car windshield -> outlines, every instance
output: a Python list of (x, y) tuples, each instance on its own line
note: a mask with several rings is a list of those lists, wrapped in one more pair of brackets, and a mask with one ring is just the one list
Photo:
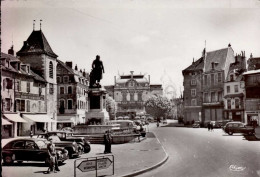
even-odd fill
[(39, 148), (47, 148), (47, 146), (46, 141), (40, 140), (34, 142), (38, 145)]
[(57, 136), (51, 136), (48, 138), (52, 138), (53, 142), (60, 142), (60, 138)]

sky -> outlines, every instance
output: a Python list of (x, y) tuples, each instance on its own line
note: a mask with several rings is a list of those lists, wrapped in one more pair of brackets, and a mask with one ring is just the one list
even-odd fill
[(19, 51), (33, 30), (33, 20), (36, 20), (35, 30), (40, 30), (40, 20), (42, 20), (41, 28), (51, 47), (61, 61), (73, 61), (73, 67), (77, 64), (78, 68), (90, 72), (92, 62), (98, 54), (106, 68), (101, 85), (114, 85), (114, 76), (130, 74), (131, 70), (135, 74), (140, 74), (150, 75), (151, 84), (163, 84), (167, 83), (173, 86), (178, 96), (183, 88), (183, 80), (182, 71), (190, 65), (194, 59), (200, 58), (204, 47), (210, 51), (226, 48), (230, 42), (235, 54), (240, 54), (243, 50), (249, 59), (251, 52), (255, 58), (260, 56), (260, 0), (181, 0), (86, 0), (3, 0), (1, 4), (1, 51), (6, 53), (13, 43), (15, 52)]

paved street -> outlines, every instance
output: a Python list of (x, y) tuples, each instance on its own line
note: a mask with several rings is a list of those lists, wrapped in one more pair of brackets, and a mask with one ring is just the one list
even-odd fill
[(196, 128), (174, 127), (169, 126), (153, 129), (157, 137), (163, 145), (169, 155), (168, 161), (162, 166), (152, 171), (141, 175), (145, 177), (160, 177), (164, 176), (179, 177), (242, 177), (255, 177), (260, 176), (260, 141), (249, 141), (239, 134), (231, 136), (224, 134), (221, 129), (215, 129), (214, 132), (208, 132), (208, 130), (204, 128), (194, 129)]

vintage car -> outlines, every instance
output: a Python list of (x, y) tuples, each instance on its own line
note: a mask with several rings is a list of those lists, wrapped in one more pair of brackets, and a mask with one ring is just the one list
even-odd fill
[(255, 129), (254, 128), (250, 126), (246, 126), (244, 123), (240, 122), (228, 122), (223, 128), (223, 130), (224, 132), (230, 134), (228, 135), (232, 135), (234, 133), (239, 133), (251, 135), (255, 133)]
[[(21, 163), (24, 161), (43, 161), (47, 164), (49, 160), (49, 156), (47, 148), (47, 144), (49, 143), (46, 139), (32, 138), (20, 138), (11, 141), (6, 144), (2, 149), (2, 153), (3, 161), (6, 164), (11, 164), (15, 161), (19, 162), (17, 163)], [(58, 162), (64, 162), (67, 158), (68, 160), (68, 152), (65, 148), (57, 147), (56, 146), (57, 158)]]
[(38, 134), (33, 137), (47, 139), (50, 137), (52, 138), (54, 143), (56, 147), (63, 147), (68, 151), (69, 157), (70, 158), (72, 158), (76, 156), (76, 157), (81, 155), (83, 151), (83, 149), (82, 148), (78, 146), (76, 142), (68, 141), (61, 141), (61, 140), (57, 135), (49, 136), (49, 134), (47, 133), (40, 133), (42, 134)]
[(199, 121), (195, 121), (192, 125), (193, 128), (200, 128), (201, 124), (201, 122)]
[(84, 151), (85, 153), (89, 153), (91, 149), (90, 142), (86, 140), (85, 139), (84, 137), (76, 136), (74, 136), (72, 132), (64, 131), (50, 131), (46, 133), (47, 138), (48, 137), (53, 136), (58, 136), (62, 142), (63, 141), (76, 142), (79, 148), (79, 151)]

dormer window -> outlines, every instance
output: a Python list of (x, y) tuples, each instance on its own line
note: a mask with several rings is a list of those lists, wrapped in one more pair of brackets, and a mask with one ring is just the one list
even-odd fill
[(212, 70), (216, 69), (215, 68), (215, 63), (213, 62), (211, 63), (212, 67)]
[(234, 81), (234, 77), (232, 73), (230, 76), (230, 81)]

